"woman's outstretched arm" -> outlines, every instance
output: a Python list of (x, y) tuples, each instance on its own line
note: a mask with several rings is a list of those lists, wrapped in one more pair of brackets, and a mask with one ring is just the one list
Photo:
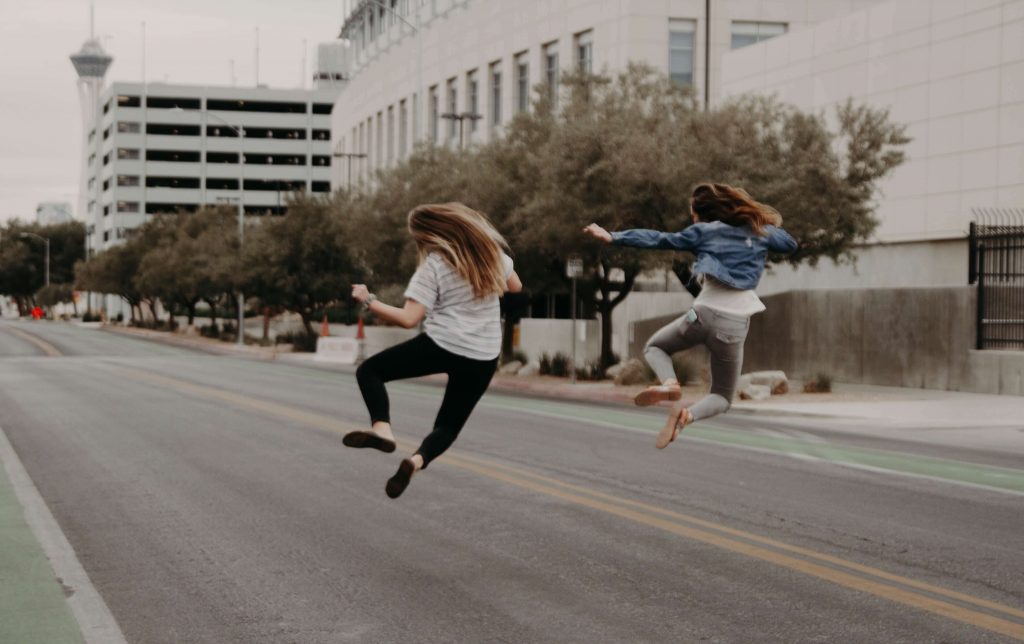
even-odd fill
[[(422, 321), (426, 314), (426, 306), (412, 299), (406, 299), (404, 307), (400, 308), (386, 304), (374, 298), (369, 303), (368, 310), (381, 319), (404, 328), (414, 328)], [(366, 285), (356, 283), (352, 288), (352, 298), (361, 303), (365, 302), (371, 297)]]
[(602, 241), (616, 245), (646, 249), (651, 249), (695, 251), (700, 242), (701, 234), (699, 226), (690, 226), (681, 232), (673, 233), (644, 229), (633, 229), (611, 233), (594, 222), (583, 229), (584, 233), (588, 234)]

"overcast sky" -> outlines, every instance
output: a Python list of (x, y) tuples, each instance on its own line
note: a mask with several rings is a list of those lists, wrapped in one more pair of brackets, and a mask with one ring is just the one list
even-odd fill
[[(149, 81), (218, 85), (231, 85), (230, 62), (233, 58), (237, 85), (255, 84), (255, 28), (260, 27), (260, 82), (273, 87), (300, 87), (304, 38), (307, 42), (308, 79), (315, 64), (316, 44), (336, 38), (342, 19), (343, 0), (96, 0), (96, 33), (103, 38), (105, 50), (115, 58), (106, 76), (107, 82), (142, 80), (142, 21), (146, 22), (146, 76)], [(68, 57), (79, 49), (89, 33), (89, 0), (0, 0), (0, 202), (0, 221), (15, 217), (33, 220), (38, 201), (67, 201), (76, 207), (81, 147), (81, 118), (74, 70)]]

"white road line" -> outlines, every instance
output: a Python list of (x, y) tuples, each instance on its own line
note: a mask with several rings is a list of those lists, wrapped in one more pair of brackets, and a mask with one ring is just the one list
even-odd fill
[(127, 644), (124, 636), (104, 601), (92, 584), (69, 543), (25, 469), (1, 427), (0, 430), (0, 459), (14, 488), (15, 494), (23, 509), (27, 523), (36, 539), (42, 547), (56, 576), (62, 580), (63, 584), (74, 591), (67, 600), (87, 644)]

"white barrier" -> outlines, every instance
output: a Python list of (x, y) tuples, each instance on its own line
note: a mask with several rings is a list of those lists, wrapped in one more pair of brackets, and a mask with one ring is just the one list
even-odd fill
[(320, 337), (317, 341), (317, 349), (314, 360), (318, 361), (331, 362), (343, 364), (355, 364), (359, 356), (359, 342), (356, 338), (340, 337)]

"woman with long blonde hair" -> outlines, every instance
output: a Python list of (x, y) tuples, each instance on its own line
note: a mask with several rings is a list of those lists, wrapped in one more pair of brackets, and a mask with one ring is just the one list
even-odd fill
[(644, 356), (661, 382), (639, 393), (635, 399), (636, 405), (651, 405), (664, 400), (680, 401), (681, 388), (670, 355), (698, 345), (705, 345), (710, 353), (711, 385), (709, 394), (690, 407), (675, 403), (656, 441), (656, 447), (662, 449), (675, 439), (680, 428), (690, 423), (725, 412), (730, 408), (742, 368), (743, 348), (751, 316), (766, 309), (754, 291), (763, 273), (768, 252), (787, 255), (797, 249), (797, 243), (781, 226), (783, 217), (773, 208), (756, 201), (742, 189), (720, 183), (702, 183), (693, 189), (690, 200), (691, 225), (676, 233), (637, 229), (611, 233), (593, 223), (583, 229), (586, 233), (606, 243), (648, 249), (688, 250), (698, 256), (692, 272), (703, 288), (688, 312), (655, 333), (645, 345)]
[(415, 453), (403, 460), (394, 476), (386, 483), (386, 494), (393, 499), (401, 495), (414, 475), (450, 447), (490, 383), (501, 348), (500, 297), (505, 292), (519, 292), (523, 287), (505, 250), (507, 244), (485, 216), (460, 203), (418, 205), (408, 215), (408, 228), (418, 250), (419, 265), (406, 290), (402, 309), (379, 301), (364, 284), (352, 285), (352, 297), (379, 318), (409, 329), (423, 321), (423, 334), (374, 355), (361, 364), (355, 374), (369, 411), (372, 428), (348, 433), (343, 440), (346, 446), (374, 448), (389, 453), (397, 449), (390, 421), (386, 382), (440, 373), (449, 375), (444, 397), (432, 430)]

